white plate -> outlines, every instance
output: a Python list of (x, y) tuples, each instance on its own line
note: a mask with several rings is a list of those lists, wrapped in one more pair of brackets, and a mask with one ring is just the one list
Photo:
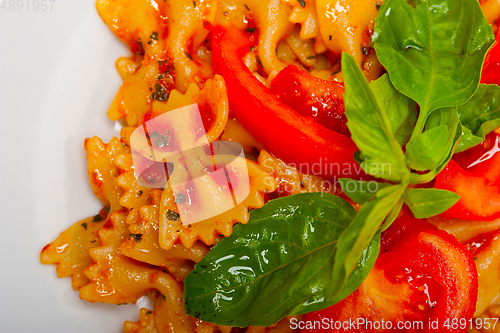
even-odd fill
[(57, 279), (55, 267), (40, 264), (39, 255), (43, 246), (55, 239), (59, 233), (80, 219), (96, 214), (101, 206), (91, 191), (87, 176), (83, 139), (97, 135), (107, 142), (113, 135), (118, 135), (114, 124), (106, 116), (106, 111), (122, 81), (113, 66), (117, 57), (130, 55), (128, 49), (115, 38), (97, 14), (94, 0), (64, 1), (43, 1), (47, 8), (42, 12), (41, 0), (7, 1), (7, 6), (0, 6), (0, 113), (1, 117), (0, 146), (1, 231), (0, 240), (0, 313), (2, 332), (121, 332), (123, 320), (138, 320), (138, 305), (119, 306), (103, 304), (92, 304), (79, 300), (78, 292), (72, 291), (70, 278)]

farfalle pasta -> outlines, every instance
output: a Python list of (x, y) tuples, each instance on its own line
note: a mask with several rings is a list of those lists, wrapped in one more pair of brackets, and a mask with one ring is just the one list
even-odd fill
[[(373, 199), (371, 192), (360, 197), (351, 196), (343, 186), (350, 180), (376, 183), (381, 178), (354, 164), (366, 158), (354, 127), (346, 127), (345, 109), (354, 107), (321, 92), (335, 86), (344, 94), (345, 59), (342, 53), (348, 53), (373, 90), (376, 86), (383, 98), (391, 86), (383, 86), (386, 69), (379, 59), (372, 39), (383, 0), (178, 0), (153, 1), (145, 0), (97, 0), (97, 11), (112, 32), (130, 48), (131, 56), (117, 59), (116, 68), (123, 82), (107, 112), (109, 118), (122, 124), (120, 136), (105, 143), (98, 137), (84, 139), (90, 186), (104, 207), (96, 215), (75, 223), (41, 251), (41, 263), (56, 265), (58, 278), (71, 277), (73, 287), (84, 301), (116, 304), (135, 303), (140, 297), (148, 297), (154, 305), (152, 309), (141, 308), (137, 322), (126, 321), (123, 326), (126, 333), (240, 332), (253, 333), (319, 332), (296, 324), (315, 318), (317, 311), (295, 311), (299, 307), (323, 302), (325, 297), (290, 305), (290, 311), (271, 322), (237, 318), (234, 328), (223, 314), (216, 323), (203, 319), (212, 315), (193, 309), (191, 293), (185, 289), (196, 285), (189, 280), (204, 267), (205, 261), (234, 235), (239, 242), (246, 227), (252, 224), (252, 211), (266, 212), (270, 200), (304, 195), (304, 202), (296, 203), (299, 213), (308, 210), (298, 206), (315, 203), (314, 194), (341, 197), (342, 205), (335, 201), (337, 209), (345, 204), (352, 207), (339, 213), (349, 217)], [(191, 108), (195, 104), (205, 132), (199, 135), (196, 145), (215, 148), (218, 141), (236, 143), (245, 157), (226, 154), (198, 157), (206, 162), (226, 166), (226, 177), (231, 172), (242, 175), (244, 167), (249, 190), (244, 200), (236, 201), (237, 180), (230, 182), (235, 204), (224, 212), (193, 223), (183, 221), (183, 206), (173, 182), (208, 169), (203, 163), (182, 164), (175, 151), (165, 155), (178, 157), (163, 161), (167, 175), (163, 184), (149, 187), (140, 177), (137, 157), (149, 163), (154, 160), (151, 148), (156, 139), (147, 124), (153, 119)], [(425, 231), (408, 222), (404, 230), (418, 229), (422, 236), (465, 244), (474, 257), (474, 283), (478, 283), (474, 319), (500, 318), (499, 262), (498, 219), (472, 224), (468, 219), (425, 218)], [(380, 266), (383, 256), (370, 257), (368, 246), (362, 257), (373, 266), (355, 276), (364, 276), (357, 284), (344, 281), (350, 292), (335, 301), (336, 310), (322, 310), (321, 318), (353, 318), (360, 297), (369, 297), (372, 287), (385, 281)], [(292, 159), (295, 150), (308, 152), (307, 145), (318, 151), (330, 149), (340, 134), (349, 145), (344, 159), (351, 170), (359, 170), (357, 176), (315, 172)], [(403, 236), (384, 232), (392, 221), (407, 218), (409, 210), (400, 207), (411, 204), (403, 197), (377, 230), (382, 232), (382, 248), (388, 253), (398, 246), (392, 243)], [(224, 200), (218, 182), (204, 181), (205, 190), (197, 191), (201, 205), (210, 210)], [(406, 107), (407, 117), (398, 124), (399, 137), (411, 136), (417, 117), (417, 108)], [(498, 0), (480, 1), (487, 20), (496, 31), (500, 8)], [(411, 101), (394, 89), (390, 98), (378, 101), (380, 105), (410, 106)], [(230, 36), (238, 56), (217, 49), (221, 36)], [(279, 136), (289, 136), (296, 145), (284, 152), (272, 145)], [(409, 297), (394, 300), (394, 314), (407, 304), (432, 312)], [(259, 99), (258, 108), (244, 110), (246, 114), (261, 118), (251, 123), (241, 116), (246, 100)], [(294, 66), (316, 80), (305, 81), (297, 74), (277, 75), (288, 66)], [(267, 92), (273, 85), (294, 86), (294, 90), (278, 96)], [(330, 218), (319, 212), (302, 231), (307, 239), (314, 230), (315, 219)], [(257, 125), (268, 122), (276, 122), (276, 132), (263, 134)], [(234, 59), (241, 60), (245, 72), (229, 73)], [(260, 267), (272, 260), (268, 250), (259, 253)], [(269, 106), (293, 111), (273, 118)], [(160, 135), (159, 147), (171, 144), (169, 131)], [(409, 283), (398, 295), (413, 295), (415, 288)], [(184, 135), (178, 135), (183, 143), (193, 139), (188, 125)], [(487, 332), (485, 326), (471, 325), (470, 332)], [(388, 189), (400, 180), (393, 178), (380, 184)], [(246, 276), (241, 266), (234, 266), (235, 276)], [(141, 148), (134, 144), (139, 132), (143, 134)], [(320, 90), (309, 82), (328, 82)], [(258, 240), (248, 238), (248, 246), (258, 247)], [(260, 293), (282, 297), (263, 287)], [(291, 208), (286, 207), (274, 213), (278, 216)], [(364, 308), (359, 311), (365, 318), (370, 311)], [(167, 163), (175, 164), (173, 177)], [(293, 292), (283, 302), (293, 302)], [(240, 162), (239, 167), (227, 167), (235, 161)], [(472, 312), (464, 300), (464, 312)], [(258, 81), (261, 90), (251, 91)], [(390, 302), (385, 295), (376, 301)], [(460, 248), (455, 252), (461, 255), (466, 251)], [(220, 262), (234, 255), (228, 253)], [(341, 332), (330, 327), (327, 332)], [(462, 272), (463, 281), (470, 276)], [(200, 302), (207, 294), (199, 294)], [(328, 130), (328, 140), (322, 138)]]

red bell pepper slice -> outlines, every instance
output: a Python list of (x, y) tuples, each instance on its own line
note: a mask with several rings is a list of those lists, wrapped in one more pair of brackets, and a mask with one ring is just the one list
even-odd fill
[(485, 221), (500, 218), (500, 187), (490, 182), (483, 176), (477, 176), (465, 170), (452, 159), (443, 171), (440, 172), (436, 178), (435, 188), (447, 190), (457, 193), (460, 197), (459, 201), (453, 206), (440, 215), (448, 219), (459, 218), (461, 219)]
[(490, 84), (495, 84), (500, 85), (500, 42), (499, 44), (500, 38), (500, 28), (496, 36), (496, 41), (493, 47), (487, 53), (483, 67), (481, 79), (481, 83)]
[[(466, 332), (475, 309), (478, 284), (476, 266), (467, 248), (446, 232), (438, 230), (429, 223), (409, 216), (400, 218), (383, 234), (381, 252), (374, 267), (359, 288), (346, 299), (329, 308), (304, 315), (301, 333), (330, 332), (446, 332), (452, 333)], [(322, 328), (317, 324), (313, 327), (314, 323), (322, 323)]]
[(282, 102), (249, 71), (242, 58), (252, 45), (251, 34), (231, 27), (215, 26), (212, 32), (212, 60), (215, 73), (222, 75), (225, 80), (228, 94), (230, 109), (249, 132), (264, 145), (266, 149), (277, 157), (299, 169), (303, 173), (319, 175), (329, 179), (339, 176), (359, 179), (364, 174), (356, 163), (353, 155), (358, 149), (350, 138), (331, 130), (316, 122), (310, 117), (304, 117)]
[(346, 125), (347, 121), (343, 97), (345, 91), (343, 83), (323, 80), (315, 77), (294, 65), (289, 65), (279, 73), (271, 83), (270, 91), (275, 94), (284, 103), (288, 105), (303, 116), (310, 117), (318, 123), (329, 129), (346, 136), (350, 137), (350, 133)]

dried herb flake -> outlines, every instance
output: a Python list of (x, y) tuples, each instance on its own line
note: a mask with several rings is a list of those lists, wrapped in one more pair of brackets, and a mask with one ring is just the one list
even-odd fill
[(142, 234), (131, 234), (132, 238), (138, 243), (140, 243), (142, 240)]
[(99, 214), (98, 214), (94, 216), (92, 222), (97, 223), (95, 222), (99, 222), (103, 220), (102, 216)]
[(137, 43), (139, 46), (141, 50), (142, 54), (145, 54), (145, 51), (141, 40), (140, 39)]
[(155, 83), (154, 87), (155, 91), (152, 93), (151, 98), (160, 101), (167, 101), (169, 96), (168, 93), (162, 85), (158, 83)]
[(171, 210), (168, 210), (166, 213), (167, 220), (168, 219), (172, 221), (178, 221), (180, 220), (180, 216), (179, 213), (175, 212)]

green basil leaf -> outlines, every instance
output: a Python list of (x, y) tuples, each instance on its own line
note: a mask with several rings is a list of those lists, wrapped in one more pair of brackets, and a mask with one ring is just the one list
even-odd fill
[(420, 113), (416, 128), (416, 134), (422, 133), (427, 116), (433, 111), (440, 108), (463, 105), (475, 92), (479, 83), (482, 64), (487, 51), (494, 41), (492, 29), (486, 20), (477, 0), (385, 0), (376, 21), (373, 39), (378, 58), (389, 74), (391, 80), (398, 91), (416, 101), (420, 107)]
[[(459, 144), (457, 149), (456, 152), (461, 152), (478, 145), (482, 143), (485, 139), (485, 134), (481, 135), (481, 134), (477, 135), (473, 134), (471, 130), (462, 125), (461, 127), (462, 131)], [(500, 123), (496, 126), (499, 127)]]
[(387, 74), (385, 74), (378, 79), (369, 83), (370, 88), (380, 103), (383, 110), (386, 110), (386, 113), (397, 141), (402, 146), (408, 142), (413, 132), (418, 115), (416, 103), (406, 96), (397, 91), (392, 84)]
[(347, 125), (351, 133), (352, 138), (361, 152), (360, 156), (363, 161), (360, 166), (368, 173), (376, 177), (398, 182), (409, 177), (409, 172), (406, 165), (406, 159), (400, 145), (393, 134), (390, 122), (385, 112), (371, 90), (367, 81), (353, 57), (343, 52), (342, 57), (342, 66), (345, 88), (344, 100), (345, 100), (346, 115), (348, 119)]
[(380, 248), (380, 237), (381, 231), (377, 232), (368, 246), (363, 252), (359, 260), (355, 269), (350, 275), (344, 284), (341, 290), (336, 295), (333, 299), (332, 305), (337, 303), (341, 301), (353, 293), (366, 278), (373, 267), (379, 254)]
[(442, 213), (452, 207), (460, 198), (458, 194), (445, 190), (426, 188), (408, 188), (404, 194), (404, 200), (416, 218), (428, 218)]
[[(374, 198), (366, 202), (357, 214), (354, 220), (342, 234), (338, 240), (337, 249), (333, 271), (333, 278), (331, 284), (335, 292), (340, 291), (344, 283), (349, 277), (357, 266), (357, 264), (365, 249), (373, 240), (380, 228), (394, 208), (400, 200), (408, 184), (402, 184), (389, 186), (378, 191)], [(384, 227), (389, 227), (385, 224)]]
[(448, 156), (452, 156), (454, 153), (458, 144), (461, 134), (461, 126), (458, 113), (458, 110), (455, 106), (450, 108), (445, 108), (434, 111), (428, 118), (426, 125), (426, 131), (442, 126), (447, 126), (448, 130), (448, 139), (445, 145), (444, 153), (441, 157), (438, 167), (444, 166), (449, 162)]
[(367, 181), (360, 181), (352, 179), (346, 178), (340, 178), (338, 180), (343, 191), (350, 199), (359, 204), (363, 204), (367, 201), (374, 197), (377, 191), (390, 185), (386, 183), (380, 183), (373, 181), (365, 182)]
[(361, 283), (367, 275), (374, 263), (378, 254), (378, 240), (374, 240), (360, 257), (353, 273), (343, 288), (333, 291), (332, 286), (332, 274), (338, 238), (351, 223), (357, 212), (344, 200), (331, 194), (313, 193), (304, 193), (270, 201), (263, 208), (252, 211), (250, 221), (245, 225), (236, 225), (231, 236), (218, 242), (187, 277), (184, 281), (185, 302), (186, 312), (193, 316), (216, 324), (240, 327), (271, 325), (287, 315), (300, 314), (321, 309), (332, 305), (353, 292)]
[[(426, 183), (431, 181), (440, 172), (444, 169), (452, 157), (458, 146), (462, 134), (461, 127), (462, 129), (458, 116), (458, 111), (456, 107), (445, 108), (434, 111), (428, 118), (426, 126), (426, 130), (431, 130), (443, 126), (447, 126), (448, 130), (448, 138), (446, 143), (443, 147), (442, 154), (437, 156), (438, 157), (436, 166), (431, 169), (427, 174), (417, 174), (415, 173), (411, 175), (411, 183), (415, 184), (418, 183)], [(423, 134), (415, 136), (415, 140), (426, 133), (425, 131)], [(413, 142), (411, 141), (407, 146)]]
[(404, 202), (403, 198), (400, 198), (384, 221), (381, 231), (384, 231), (391, 226), (398, 216), (398, 215), (401, 210), (404, 203)]
[(445, 124), (431, 129), (417, 136), (406, 145), (406, 155), (409, 160), (409, 165), (412, 169), (420, 171), (431, 170), (439, 165), (439, 163), (446, 148), (446, 144), (448, 141), (448, 128)]
[(458, 108), (459, 118), (463, 126), (461, 139), (458, 147), (457, 152), (463, 151), (476, 145), (484, 141), (486, 135), (500, 126), (500, 87), (496, 85), (487, 85), (481, 84), (472, 98), (466, 103)]

